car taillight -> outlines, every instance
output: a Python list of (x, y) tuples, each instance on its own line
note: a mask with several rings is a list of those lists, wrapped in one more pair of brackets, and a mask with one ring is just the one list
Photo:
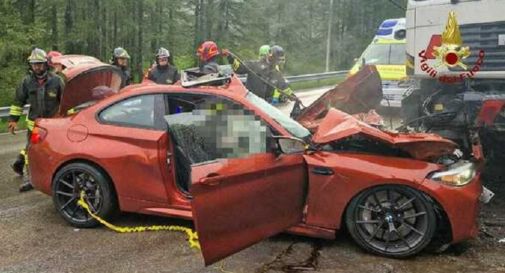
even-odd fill
[(31, 133), (30, 142), (32, 144), (37, 144), (43, 141), (47, 135), (47, 131), (44, 129), (39, 127), (35, 127), (32, 131)]

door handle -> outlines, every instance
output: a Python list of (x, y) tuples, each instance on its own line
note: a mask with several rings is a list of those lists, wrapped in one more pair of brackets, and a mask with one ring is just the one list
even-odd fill
[(203, 179), (200, 180), (200, 184), (208, 186), (216, 186), (220, 184), (220, 181), (219, 180), (203, 178)]
[(206, 177), (201, 179), (200, 182), (203, 185), (212, 186), (216, 186), (220, 184), (220, 175), (217, 173), (209, 173)]
[(333, 175), (334, 173), (334, 171), (332, 169), (324, 167), (314, 167), (314, 169), (312, 169), (312, 173), (320, 175)]

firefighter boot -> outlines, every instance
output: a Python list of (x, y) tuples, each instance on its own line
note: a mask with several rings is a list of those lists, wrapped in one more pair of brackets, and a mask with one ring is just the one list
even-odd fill
[(33, 189), (33, 185), (32, 185), (29, 177), (25, 176), (23, 179), (23, 185), (22, 183), (19, 189), (19, 192), (24, 192), (29, 191)]
[(23, 176), (23, 172), (25, 164), (25, 160), (24, 155), (20, 154), (19, 154), (16, 160), (11, 166), (11, 167), (15, 173), (21, 176)]

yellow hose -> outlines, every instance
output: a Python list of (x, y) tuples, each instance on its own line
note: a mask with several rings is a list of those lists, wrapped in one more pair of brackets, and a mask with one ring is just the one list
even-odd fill
[(198, 236), (196, 232), (189, 228), (180, 226), (168, 225), (162, 226), (158, 225), (150, 226), (128, 227), (120, 227), (112, 224), (108, 222), (96, 215), (92, 212), (89, 206), (84, 199), (84, 193), (82, 190), (77, 204), (84, 208), (88, 213), (91, 217), (95, 219), (110, 229), (116, 232), (123, 233), (141, 232), (150, 231), (161, 231), (163, 230), (168, 231), (172, 231), (183, 232), (187, 235), (190, 248), (195, 248), (200, 249), (200, 245), (198, 240)]

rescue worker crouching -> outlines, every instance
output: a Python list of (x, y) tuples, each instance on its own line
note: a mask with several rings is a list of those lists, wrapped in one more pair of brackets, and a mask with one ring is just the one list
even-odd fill
[(128, 53), (125, 49), (121, 47), (118, 47), (113, 50), (112, 60), (111, 58), (111, 64), (120, 68), (122, 73), (122, 77), (121, 88), (131, 84), (132, 78), (131, 74), (128, 68), (128, 62), (130, 58), (130, 57)]
[(152, 81), (159, 84), (172, 84), (180, 80), (180, 76), (176, 67), (172, 65), (170, 52), (166, 48), (161, 47), (157, 52), (155, 56), (156, 64), (153, 68), (149, 70), (147, 78)]
[(284, 50), (279, 46), (273, 46), (268, 49), (268, 54), (262, 58), (261, 55), (267, 47), (263, 46), (260, 49), (260, 59), (256, 61), (245, 61), (243, 62), (237, 58), (227, 50), (223, 50), (223, 55), (227, 56), (230, 64), (231, 64), (234, 71), (239, 74), (247, 74), (246, 85), (247, 89), (274, 105), (279, 103), (281, 94), (293, 99), (296, 100), (295, 96), (281, 72), (280, 68), (285, 62)]
[[(27, 125), (27, 144), (25, 149), (21, 151), (17, 159), (12, 166), (13, 170), (20, 175), (24, 174), (24, 167), (28, 162), (26, 155), (30, 142), (29, 142), (35, 119), (42, 118), (51, 117), (55, 115), (59, 107), (61, 97), (64, 87), (63, 81), (59, 76), (52, 72), (48, 71), (47, 55), (45, 51), (35, 47), (28, 58), (28, 62), (30, 66), (30, 73), (25, 76), (16, 92), (14, 102), (10, 107), (8, 127), (9, 131), (14, 134), (25, 104), (30, 104), (30, 108), (26, 119)], [(19, 189), (21, 192), (34, 189), (28, 177), (25, 176), (24, 182)]]

